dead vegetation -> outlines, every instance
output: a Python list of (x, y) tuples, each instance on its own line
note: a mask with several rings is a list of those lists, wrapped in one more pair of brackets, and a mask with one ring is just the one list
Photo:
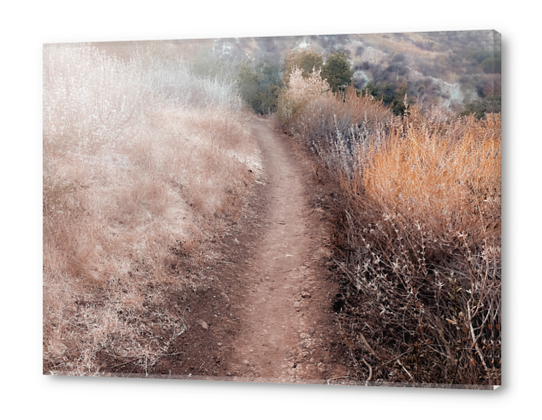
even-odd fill
[(339, 328), (344, 332), (348, 358), (358, 380), (379, 383), (441, 384), (455, 386), (491, 386), (501, 384), (501, 254), (500, 223), (501, 195), (500, 149), (501, 122), (499, 114), (487, 115), (483, 121), (470, 117), (455, 118), (435, 110), (424, 112), (411, 107), (403, 118), (394, 116), (371, 97), (357, 97), (351, 90), (343, 97), (324, 93), (311, 99), (281, 124), (283, 129), (318, 155), (323, 169), (318, 176), (324, 182), (334, 182), (339, 193), (328, 199), (327, 208), (336, 220), (334, 267), (343, 287), (334, 304)]
[(187, 290), (198, 290), (208, 288), (209, 278), (196, 271), (214, 256), (205, 251), (204, 244), (224, 234), (230, 224), (239, 218), (259, 167), (258, 150), (231, 86), (193, 77), (181, 63), (169, 61), (142, 50), (122, 61), (88, 45), (50, 45), (44, 50), (44, 112), (43, 215), (44, 371), (78, 375), (90, 375), (113, 371), (151, 373), (158, 360), (172, 352), (172, 343), (186, 331), (186, 307), (171, 299), (172, 294), (181, 298)]

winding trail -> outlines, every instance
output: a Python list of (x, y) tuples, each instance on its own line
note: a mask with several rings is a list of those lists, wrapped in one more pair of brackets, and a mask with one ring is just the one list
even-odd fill
[(223, 360), (227, 360), (227, 375), (244, 381), (251, 380), (259, 381), (320, 383), (326, 379), (343, 373), (330, 346), (332, 332), (331, 303), (334, 287), (327, 279), (321, 264), (330, 254), (319, 218), (322, 212), (310, 207), (305, 187), (307, 171), (293, 154), (286, 139), (274, 132), (269, 120), (253, 118), (252, 126), (261, 148), (264, 165), (264, 188), (259, 194), (260, 200), (251, 204), (258, 220), (254, 222), (249, 255), (236, 275), (240, 284), (245, 286), (233, 306), (238, 322), (238, 329), (233, 339), (224, 349)]

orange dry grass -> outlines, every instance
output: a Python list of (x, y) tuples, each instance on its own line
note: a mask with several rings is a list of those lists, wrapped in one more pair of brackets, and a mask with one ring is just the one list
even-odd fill
[(501, 175), (500, 166), (500, 115), (492, 115), (482, 122), (471, 117), (455, 121), (451, 124), (439, 123), (428, 124), (421, 120), (421, 116), (411, 115), (408, 123), (392, 133), (383, 147), (377, 148), (373, 146), (360, 158), (363, 162), (363, 171), (356, 174), (353, 189), (358, 190), (362, 187), (366, 199), (379, 203), (383, 212), (405, 214), (411, 220), (421, 220), (434, 231), (471, 232), (478, 230), (478, 218), (468, 217), (473, 214), (482, 214), (486, 218), (499, 220)]
[[(340, 186), (347, 199), (345, 236), (341, 246), (351, 250), (344, 263), (339, 264), (348, 277), (346, 319), (350, 318), (353, 334), (364, 334), (378, 351), (371, 361), (382, 368), (375, 375), (386, 380), (406, 382), (487, 385), (500, 384), (500, 298), (500, 228), (501, 224), (500, 115), (489, 115), (482, 122), (471, 117), (447, 122), (431, 121), (412, 109), (404, 123), (395, 125), (386, 142), (377, 147), (374, 143), (361, 154), (359, 170), (351, 177), (342, 176)], [(386, 362), (403, 354), (403, 366), (396, 370)], [(358, 357), (364, 357), (364, 349), (356, 348)]]

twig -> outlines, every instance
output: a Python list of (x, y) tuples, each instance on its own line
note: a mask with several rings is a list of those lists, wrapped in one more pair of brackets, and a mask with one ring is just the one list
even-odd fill
[(470, 306), (468, 301), (467, 303), (467, 311), (470, 330), (473, 342), (473, 344), (479, 356), (484, 367), (486, 372), (488, 372), (488, 369), (482, 354), (477, 343), (476, 337), (475, 336), (473, 327), (471, 319)]
[[(123, 363), (118, 364), (111, 367), (109, 368), (111, 369), (115, 368), (119, 366), (126, 365), (134, 362), (138, 360), (140, 358), (138, 357), (134, 358), (132, 358), (132, 360), (127, 361)], [(122, 357), (121, 355), (120, 357)]]
[(183, 320), (183, 325), (180, 332), (176, 334), (175, 332), (175, 328), (174, 326), (174, 330), (172, 338), (169, 340), (169, 344), (173, 341), (178, 337), (184, 333), (187, 329), (186, 325), (184, 323), (184, 318)]
[(413, 382), (414, 380), (414, 379), (410, 373), (408, 371), (403, 365), (400, 360), (401, 359), (397, 359), (398, 364), (399, 364), (408, 375)]
[(359, 332), (360, 337), (363, 343), (366, 347), (371, 353), (373, 356), (377, 356), (376, 355), (374, 351), (371, 347), (368, 342), (364, 336), (362, 332)]
[(377, 366), (383, 366), (387, 365), (387, 364), (392, 362), (409, 353), (410, 353), (411, 350), (407, 350), (407, 351), (379, 365)]
[(364, 358), (362, 358), (362, 360), (368, 368), (369, 370), (369, 376), (365, 383), (366, 387), (367, 386), (372, 377), (372, 369), (370, 365), (368, 364)]
[(184, 321), (184, 315), (186, 311), (191, 305), (192, 304), (188, 304), (183, 311), (182, 317)]
[(342, 263), (336, 259), (334, 257), (334, 260), (336, 264), (350, 279), (354, 284), (357, 284), (356, 280), (352, 277), (352, 276), (346, 269), (342, 267)]

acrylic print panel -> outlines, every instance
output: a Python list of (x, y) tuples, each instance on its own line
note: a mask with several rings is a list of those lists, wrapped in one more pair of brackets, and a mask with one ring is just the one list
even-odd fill
[(43, 373), (57, 375), (108, 376), (327, 384), (444, 387), (492, 389), (501, 383), (501, 296), (500, 35), (494, 31), (341, 35), (44, 45), (44, 153), (43, 158), (44, 310)]

